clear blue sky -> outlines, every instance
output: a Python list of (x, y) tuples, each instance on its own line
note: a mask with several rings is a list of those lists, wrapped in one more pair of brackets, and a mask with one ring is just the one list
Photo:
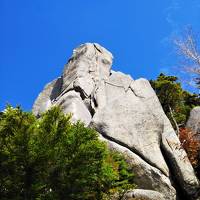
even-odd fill
[(200, 0), (84, 0), (0, 0), (0, 87), (0, 110), (2, 110), (6, 103), (10, 103), (14, 106), (19, 104), (26, 110), (30, 110), (35, 99), (46, 83), (60, 75), (63, 69), (63, 66), (71, 55), (73, 49), (82, 43), (89, 42), (96, 42), (102, 45), (112, 52), (115, 58), (113, 66), (113, 69), (128, 73), (135, 79), (140, 77), (155, 78), (161, 71), (168, 72), (172, 71), (170, 67), (175, 64), (175, 58), (172, 53), (173, 48), (169, 40), (173, 34), (178, 32), (186, 25), (191, 24), (195, 29), (200, 30), (199, 24), (200, 18)]

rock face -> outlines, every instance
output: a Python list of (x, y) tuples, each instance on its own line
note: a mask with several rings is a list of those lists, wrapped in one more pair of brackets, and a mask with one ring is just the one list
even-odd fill
[(193, 108), (190, 113), (190, 116), (187, 122), (186, 126), (192, 130), (194, 134), (198, 134), (196, 135), (200, 140), (200, 106), (196, 106), (198, 107)]
[(88, 126), (95, 128), (99, 133), (101, 139), (107, 142), (108, 146), (112, 149), (123, 153), (132, 167), (135, 174), (135, 181), (139, 188), (147, 190), (155, 190), (163, 199), (176, 200), (180, 194), (180, 199), (197, 199), (199, 190), (199, 183), (185, 152), (182, 148), (178, 138), (163, 110), (157, 97), (147, 80), (143, 79), (133, 80), (131, 77), (120, 72), (115, 72), (111, 70), (113, 55), (104, 48), (97, 44), (87, 43), (75, 49), (72, 56), (69, 60), (65, 67), (61, 77), (47, 84), (36, 100), (33, 107), (33, 113), (38, 116), (52, 106), (57, 105), (61, 106), (64, 112), (73, 114), (72, 119), (74, 122), (80, 119)]

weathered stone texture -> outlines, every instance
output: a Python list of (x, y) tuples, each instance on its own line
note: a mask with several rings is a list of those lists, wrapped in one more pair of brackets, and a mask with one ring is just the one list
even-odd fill
[(200, 107), (200, 106), (196, 106), (198, 107), (195, 107), (191, 110), (189, 118), (187, 122), (186, 127), (191, 129), (192, 130), (194, 134), (198, 134), (199, 136), (198, 136), (200, 140)]

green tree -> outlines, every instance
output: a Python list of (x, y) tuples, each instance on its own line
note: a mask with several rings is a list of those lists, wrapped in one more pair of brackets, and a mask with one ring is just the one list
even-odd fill
[(184, 99), (185, 105), (187, 105), (192, 108), (196, 106), (199, 106), (200, 104), (200, 95), (194, 94), (196, 93), (192, 94), (186, 91), (184, 91)]
[(30, 199), (32, 175), (31, 170), (31, 161), (29, 148), (30, 134), (33, 130), (33, 126), (36, 120), (32, 114), (26, 112), (22, 112), (19, 108), (14, 109), (8, 106), (5, 111), (1, 114), (0, 119), (0, 147), (1, 145), (0, 152), (0, 193), (1, 199)]
[(174, 76), (167, 76), (162, 73), (156, 78), (158, 79), (154, 80), (150, 80), (150, 82), (158, 97), (163, 108), (163, 109), (170, 120), (175, 129), (176, 129), (177, 133), (179, 133), (179, 126), (184, 126), (186, 122), (189, 115), (190, 111), (194, 106), (199, 105), (200, 101), (198, 95), (189, 93), (182, 88), (180, 83), (178, 82), (178, 78)]
[(133, 181), (134, 179), (134, 175), (131, 168), (128, 164), (124, 159), (123, 155), (118, 153), (119, 152), (114, 151), (113, 153), (112, 151), (109, 157), (112, 161), (112, 166), (117, 170), (118, 174), (118, 178), (113, 184), (110, 188), (112, 188), (108, 191), (109, 196), (108, 194), (109, 197), (113, 195), (115, 196), (115, 200), (117, 197), (119, 200), (123, 199), (124, 195), (127, 191), (128, 190), (133, 188), (136, 186)]
[(0, 193), (1, 199), (38, 199), (57, 199), (61, 200), (68, 199), (101, 199), (104, 197), (109, 197), (113, 192), (121, 194), (127, 189), (135, 187), (133, 180), (133, 173), (121, 155), (109, 151), (104, 143), (98, 140), (98, 135), (94, 130), (86, 127), (80, 122), (73, 124), (70, 123), (70, 116), (64, 115), (58, 107), (54, 107), (42, 115), (40, 119), (36, 119), (31, 113), (24, 112), (19, 108), (15, 108), (7, 107), (5, 111), (0, 116), (0, 143), (1, 147), (0, 152)]
[(171, 120), (172, 123), (175, 127), (178, 133), (178, 130), (177, 117), (174, 116), (175, 110), (182, 102), (182, 93), (183, 91), (181, 87), (180, 83), (177, 83), (177, 77), (173, 76), (165, 76), (165, 75), (161, 73), (155, 81), (151, 80), (150, 82), (157, 95), (164, 110), (167, 115)]

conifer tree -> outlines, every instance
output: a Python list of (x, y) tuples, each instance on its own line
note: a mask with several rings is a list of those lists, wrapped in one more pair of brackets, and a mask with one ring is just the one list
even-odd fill
[(27, 200), (35, 199), (39, 200), (46, 199), (54, 200), (75, 199), (81, 199), (90, 200), (107, 198), (114, 193), (119, 194), (119, 198), (127, 189), (135, 187), (132, 170), (125, 161), (123, 156), (109, 151), (104, 142), (99, 141), (97, 133), (92, 129), (85, 127), (83, 123), (79, 122), (72, 124), (69, 116), (64, 115), (58, 107), (54, 107), (42, 115), (40, 119), (36, 119), (31, 113), (25, 112), (18, 108), (7, 107), (4, 112), (0, 115), (0, 143), (1, 147), (0, 152), (0, 195), (3, 200), (11, 199), (20, 200), (22, 199)]
[(180, 82), (178, 82), (178, 78), (175, 76), (167, 76), (162, 73), (156, 78), (158, 79), (154, 80), (150, 80), (151, 85), (155, 91), (163, 108), (163, 109), (170, 120), (172, 125), (173, 125), (177, 132), (178, 134), (179, 132), (179, 127), (181, 127), (185, 125), (191, 109), (195, 106), (200, 105), (200, 99), (198, 95), (190, 93), (184, 90), (181, 86)]

